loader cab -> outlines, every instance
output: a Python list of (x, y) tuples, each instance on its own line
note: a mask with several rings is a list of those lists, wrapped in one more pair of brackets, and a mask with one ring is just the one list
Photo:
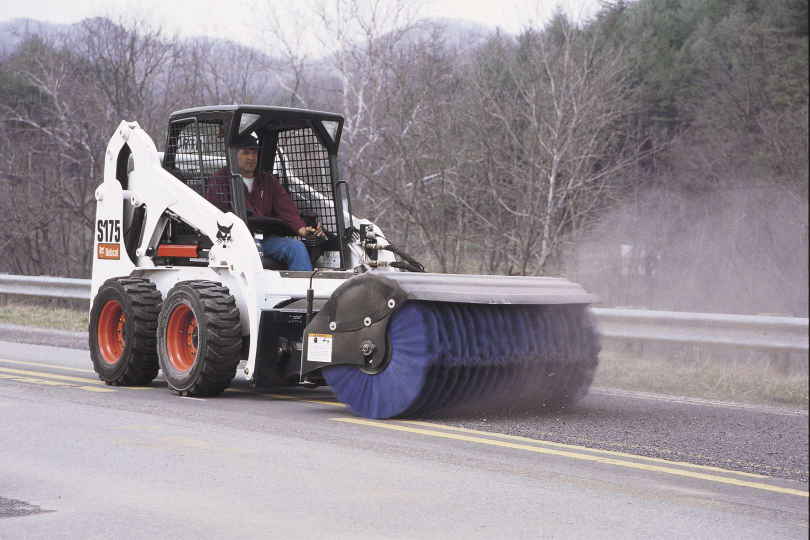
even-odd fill
[[(346, 228), (351, 226), (348, 186), (338, 178), (337, 155), (343, 122), (342, 115), (289, 108), (244, 105), (205, 107), (184, 110), (173, 113), (170, 118), (163, 164), (165, 169), (225, 212), (232, 212), (254, 229), (246, 206), (243, 184), (237, 167), (236, 154), (240, 141), (247, 136), (256, 136), (260, 142), (258, 168), (275, 175), (297, 207), (305, 221), (318, 220), (329, 235), (329, 239), (320, 245), (308, 247), (315, 268), (344, 269), (347, 258), (343, 240)], [(174, 223), (169, 233), (171, 243), (197, 242), (204, 248), (210, 247), (210, 241), (192, 228), (181, 223)]]

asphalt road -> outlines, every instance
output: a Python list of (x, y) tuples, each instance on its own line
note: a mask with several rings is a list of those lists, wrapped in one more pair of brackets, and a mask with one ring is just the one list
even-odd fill
[(243, 381), (216, 399), (178, 398), (159, 379), (146, 389), (107, 388), (94, 376), (87, 351), (0, 341), (0, 540), (36, 538), (458, 538), (808, 538), (807, 412), (680, 400), (597, 390), (571, 411), (556, 413), (510, 411), (484, 417), (474, 413), (409, 421), (370, 421), (355, 417), (332, 398), (328, 389), (258, 392)]

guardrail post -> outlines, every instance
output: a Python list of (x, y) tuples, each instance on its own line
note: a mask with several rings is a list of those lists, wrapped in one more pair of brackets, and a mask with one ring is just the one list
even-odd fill
[(625, 353), (630, 357), (639, 359), (643, 358), (644, 352), (644, 344), (640, 342), (626, 341), (625, 344)]
[(788, 352), (773, 352), (775, 353), (770, 353), (769, 358), (768, 366), (770, 370), (778, 374), (785, 376), (789, 375), (791, 372), (791, 354)]

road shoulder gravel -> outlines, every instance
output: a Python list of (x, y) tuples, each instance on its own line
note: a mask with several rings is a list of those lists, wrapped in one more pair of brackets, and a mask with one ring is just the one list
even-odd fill
[(89, 350), (88, 339), (87, 333), (85, 332), (33, 327), (6, 323), (0, 323), (0, 341), (6, 341), (18, 343), (24, 343), (84, 350)]

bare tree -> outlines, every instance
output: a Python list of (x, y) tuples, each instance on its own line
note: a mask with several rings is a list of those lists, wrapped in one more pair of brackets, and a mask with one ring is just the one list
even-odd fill
[(105, 18), (85, 19), (72, 41), (77, 53), (87, 61), (87, 67), (93, 75), (93, 86), (104, 99), (99, 103), (106, 106), (106, 116), (110, 122), (117, 122), (125, 118), (136, 119), (146, 128), (151, 131), (163, 124), (165, 112), (154, 107), (157, 96), (168, 96), (172, 89), (168, 85), (173, 81), (169, 75), (176, 66), (180, 50), (177, 36), (166, 35), (161, 28), (144, 17), (121, 17), (116, 20)]
[[(341, 112), (345, 119), (342, 139), (343, 149), (341, 156), (343, 167), (354, 179), (354, 188), (361, 203), (366, 200), (365, 180), (368, 175), (379, 174), (384, 171), (371, 171), (365, 164), (365, 157), (381, 140), (381, 123), (385, 120), (380, 111), (383, 105), (384, 87), (390, 80), (390, 63), (398, 48), (419, 25), (417, 16), (420, 3), (401, 0), (386, 2), (379, 0), (354, 0), (346, 1), (331, 0), (309, 3), (297, 17), (293, 16), (291, 20), (307, 20), (306, 33), (317, 47), (322, 56), (319, 61), (309, 60), (306, 54), (294, 50), (302, 45), (300, 37), (293, 38), (281, 28), (271, 32), (272, 39), (281, 45), (289, 72), (293, 74), (293, 86), (286, 85), (300, 102)], [(340, 80), (333, 95), (323, 92), (317, 101), (303, 98), (303, 84), (323, 85), (331, 76)], [(270, 1), (265, 18), (271, 20), (277, 16), (277, 10)], [(318, 73), (317, 77), (306, 78), (307, 64), (309, 73)]]
[(19, 97), (5, 96), (0, 102), (0, 143), (5, 158), (0, 171), (4, 180), (1, 221), (12, 241), (0, 246), (4, 266), (19, 273), (87, 276), (90, 269), (92, 237), (95, 209), (93, 194), (103, 175), (103, 155), (109, 136), (122, 119), (136, 119), (154, 134), (162, 127), (168, 112), (163, 107), (172, 105), (165, 86), (170, 80), (179, 52), (171, 42), (165, 42), (161, 34), (138, 20), (125, 27), (104, 19), (86, 20), (76, 31), (45, 42), (35, 40), (18, 52), (15, 60), (4, 66), (5, 73), (21, 90)]
[(464, 117), (461, 113), (466, 108), (466, 96), (462, 89), (463, 84), (459, 46), (446, 43), (442, 36), (443, 27), (437, 25), (425, 29), (422, 37), (399, 49), (392, 59), (388, 83), (383, 90), (383, 119), (380, 123), (381, 143), (365, 156), (375, 173), (366, 177), (381, 223), (396, 232), (396, 241), (417, 252), (435, 269), (445, 272), (458, 272), (465, 266), (469, 271), (468, 248), (478, 240), (470, 235), (470, 220), (474, 217), (468, 210), (476, 197), (470, 181), (474, 175), (467, 165), (471, 150)]
[(620, 51), (601, 47), (598, 34), (584, 32), (559, 12), (542, 33), (530, 30), (522, 35), (517, 46), (500, 46), (495, 58), (486, 58), (471, 81), (477, 92), (479, 106), (490, 130), (481, 151), (489, 153), (485, 171), (489, 197), (495, 207), (492, 232), (509, 246), (507, 256), (515, 273), (542, 272), (565, 236), (586, 227), (615, 190), (617, 174), (636, 163), (644, 155), (639, 142), (627, 137), (627, 130), (621, 129), (632, 111), (628, 65)]
[[(309, 26), (308, 15), (311, 15), (311, 9), (306, 6), (296, 6), (288, 5), (282, 10), (277, 3), (268, 0), (262, 8), (261, 24), (254, 25), (253, 32), (270, 56), (266, 60), (263, 66), (265, 72), (274, 79), (282, 92), (286, 92), (287, 96), (280, 98), (280, 104), (286, 103), (290, 107), (310, 108), (309, 96), (318, 77), (312, 72), (316, 69), (308, 47), (305, 42), (309, 35)], [(287, 24), (264, 24), (264, 21), (277, 21), (286, 20)]]
[(34, 103), (25, 99), (5, 100), (2, 105), (0, 140), (5, 158), (2, 168), (8, 194), (3, 200), (0, 224), (7, 232), (7, 240), (0, 248), (5, 265), (12, 271), (29, 274), (77, 274), (89, 268), (90, 252), (82, 241), (90, 238), (94, 212), (90, 202), (101, 171), (99, 144), (96, 129), (89, 124), (92, 117), (90, 99), (78, 89), (90, 82), (74, 69), (77, 60), (70, 52), (57, 50), (52, 43), (33, 43), (32, 50), (23, 50), (11, 68), (17, 82), (27, 94), (37, 96)]
[(185, 107), (218, 104), (238, 104), (275, 102), (278, 96), (271, 72), (267, 70), (268, 60), (267, 56), (256, 48), (248, 47), (231, 41), (206, 38), (197, 38), (186, 43), (183, 48), (183, 66), (179, 74), (177, 87), (170, 89), (170, 93), (184, 95)]

